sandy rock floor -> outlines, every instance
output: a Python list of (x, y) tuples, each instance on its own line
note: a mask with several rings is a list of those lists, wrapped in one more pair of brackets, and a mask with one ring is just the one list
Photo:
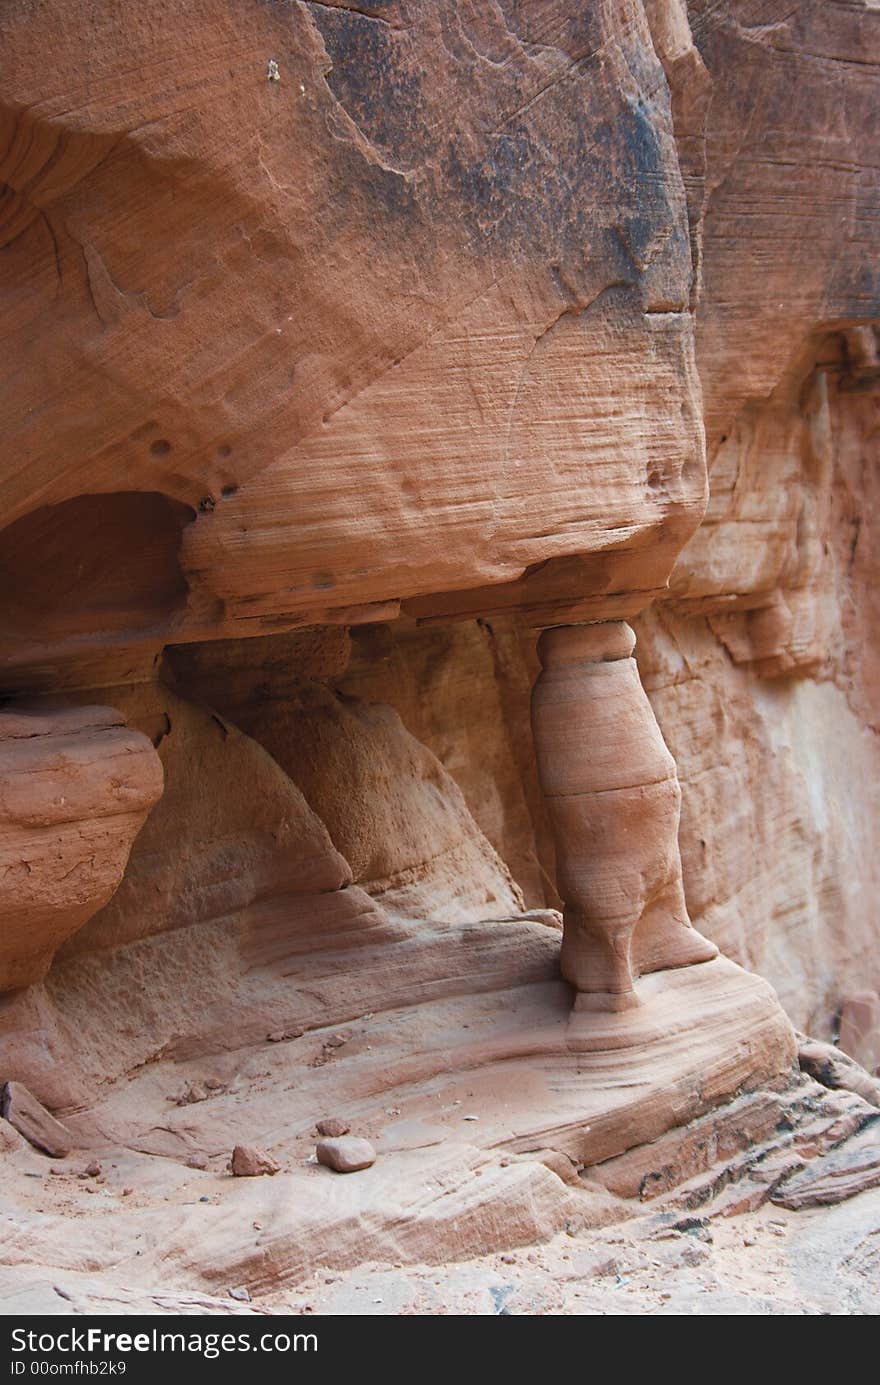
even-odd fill
[[(623, 1223), (555, 1238), (548, 1244), (441, 1266), (367, 1265), (346, 1273), (322, 1268), (294, 1289), (248, 1302), (226, 1294), (173, 1293), (126, 1288), (117, 1271), (112, 1285), (102, 1276), (30, 1265), (0, 1269), (0, 1297), (3, 1314), (127, 1313), (355, 1315), (579, 1315), (872, 1315), (880, 1311), (880, 1189), (871, 1190), (835, 1207), (793, 1212), (771, 1207), (733, 1218), (715, 1218), (702, 1226), (700, 1218), (674, 1214), (638, 1214)], [(688, 1229), (675, 1229), (672, 1222), (695, 1223)]]
[(491, 1314), (706, 1315), (873, 1314), (880, 1311), (880, 1188), (838, 1206), (794, 1213), (771, 1207), (739, 1218), (714, 1219), (706, 1226), (683, 1232), (658, 1226), (659, 1217), (639, 1217), (622, 1225), (557, 1239), (545, 1246), (437, 1268), (396, 1269), (376, 1266), (356, 1274), (320, 1274), (285, 1303), (272, 1303), (272, 1311), (309, 1311), (332, 1314)]
[[(94, 1101), (65, 1116), (74, 1150), (52, 1160), (10, 1132), (0, 1166), (0, 1313), (378, 1314), (874, 1313), (880, 1306), (880, 1172), (880, 1125), (874, 1105), (849, 1091), (832, 1092), (789, 1064), (790, 1031), (767, 988), (723, 959), (646, 980), (645, 1022), (674, 1019), (627, 1047), (582, 1052), (567, 1041), (571, 996), (557, 978), (556, 935), (540, 925), (426, 926), (397, 939), (393, 974), (383, 944), (325, 955), (289, 960), (296, 934), (280, 922), (277, 932), (262, 930), (259, 959), (248, 969), (221, 956), (215, 965), (240, 979), (238, 991), (211, 1003), (167, 985), (161, 967), (148, 989), (150, 947), (138, 949), (132, 989), (175, 999), (167, 1021), (183, 1037), (112, 1082), (93, 1079)], [(84, 1072), (112, 1040), (125, 1053), (124, 1010), (86, 966), (76, 1036)], [(373, 1166), (341, 1177), (315, 1160), (316, 1122), (338, 1117), (377, 1151)], [(227, 1168), (232, 1147), (257, 1144), (279, 1170), (271, 1177), (234, 1177)], [(778, 1205), (793, 1193), (812, 1203), (863, 1190), (833, 1207), (790, 1212)], [(196, 960), (183, 953), (180, 976), (201, 976)], [(751, 1071), (754, 1088), (719, 1103)], [(161, 948), (193, 947), (193, 940), (175, 933)], [(393, 990), (394, 1008), (377, 1008)]]

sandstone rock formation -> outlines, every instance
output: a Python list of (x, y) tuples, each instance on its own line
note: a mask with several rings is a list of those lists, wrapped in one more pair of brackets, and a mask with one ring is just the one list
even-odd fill
[(63, 1158), (71, 1152), (73, 1145), (69, 1132), (17, 1081), (6, 1082), (0, 1094), (0, 1110), (5, 1122), (26, 1139), (29, 1143), (52, 1157)]
[(877, 755), (876, 741), (877, 375), (875, 335), (877, 280), (875, 204), (858, 131), (869, 128), (876, 100), (877, 22), (868, 7), (806, 4), (795, 7), (688, 5), (694, 41), (709, 84), (701, 103), (683, 55), (670, 80), (692, 221), (699, 226), (702, 288), (697, 313), (697, 360), (703, 388), (710, 484), (709, 511), (672, 575), (672, 599), (639, 621), (639, 661), (665, 737), (678, 763), (683, 793), (681, 844), (689, 909), (698, 926), (738, 959), (770, 976), (796, 1023), (831, 1038), (846, 995), (877, 985), (876, 915), (868, 902), (876, 891)]
[[(46, 1158), (0, 1127), (0, 1183), (29, 1226), (3, 1253), (21, 1273), (59, 1265), (141, 1305), (172, 1287), (203, 1306), (290, 1291), (320, 1264), (446, 1262), (604, 1225), (656, 1200), (661, 1215), (830, 1204), (880, 1180), (874, 1079), (827, 1044), (874, 1068), (878, 1044), (877, 449), (880, 373), (875, 124), (880, 13), (870, 0), (625, 0), (605, 7), (558, 0), (386, 0), (357, 7), (334, 0), (147, 0), (136, 7), (8, 0), (0, 16), (0, 326), (9, 368), (0, 401), (0, 1079), (105, 1170), (80, 1203), (66, 1186), (66, 1159), (35, 1203), (29, 1178)], [(316, 1119), (331, 1168), (366, 1168), (352, 1141), (379, 1156), (364, 1178), (335, 1180), (313, 1164)], [(157, 1239), (124, 1280), (111, 1265), (129, 1264), (147, 1210)]]
[[(314, 678), (297, 678), (290, 662), (276, 678), (261, 668), (255, 686), (236, 662), (237, 647), (224, 647), (217, 658), (214, 645), (176, 649), (173, 660), (178, 686), (222, 711), (265, 748), (303, 794), (347, 862), (355, 882), (380, 901), (386, 910), (411, 916), (427, 910), (451, 919), (502, 917), (521, 911), (523, 898), (510, 873), (476, 825), (457, 786), (435, 756), (406, 730), (394, 708), (345, 696)], [(315, 657), (308, 667), (321, 670), (327, 665)], [(341, 657), (341, 673), (347, 664), (347, 648)]]
[(104, 905), (119, 886), (134, 838), (162, 791), (162, 767), (146, 737), (128, 728), (119, 714), (103, 706), (47, 710), (20, 708), (0, 712), (0, 906), (4, 923), (0, 937), (0, 990), (10, 990), (42, 979), (58, 946)]
[(684, 897), (678, 842), (680, 792), (674, 763), (662, 741), (632, 657), (635, 639), (624, 622), (604, 622), (580, 627), (557, 627), (542, 634), (538, 649), (544, 671), (534, 688), (532, 714), (539, 773), (556, 841), (557, 883), (566, 906), (560, 970), (579, 992), (578, 1004), (620, 1010), (638, 1003), (633, 975), (708, 961), (718, 950), (690, 928)]

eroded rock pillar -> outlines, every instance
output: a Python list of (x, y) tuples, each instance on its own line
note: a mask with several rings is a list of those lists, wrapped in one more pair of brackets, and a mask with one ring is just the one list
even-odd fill
[(547, 628), (537, 646), (543, 669), (532, 693), (532, 721), (539, 775), (557, 846), (557, 887), (564, 902), (562, 973), (579, 991), (577, 1009), (620, 1010), (639, 1004), (634, 982), (641, 973), (706, 961), (717, 955), (717, 949), (691, 927), (685, 903), (678, 840), (681, 793), (675, 763), (664, 742), (633, 657), (635, 637), (629, 626), (620, 621)]

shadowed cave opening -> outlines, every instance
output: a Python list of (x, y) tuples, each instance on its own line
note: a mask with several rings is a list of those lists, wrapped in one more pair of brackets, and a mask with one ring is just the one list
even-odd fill
[(85, 495), (34, 511), (11, 524), (0, 536), (0, 647), (4, 663), (19, 664), (36, 638), (43, 649), (87, 637), (142, 633), (161, 626), (185, 605), (188, 588), (178, 559), (182, 532), (195, 517), (193, 509), (157, 491), (135, 491)]

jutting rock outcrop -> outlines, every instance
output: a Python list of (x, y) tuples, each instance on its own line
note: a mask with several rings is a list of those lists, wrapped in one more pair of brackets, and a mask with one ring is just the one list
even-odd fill
[[(54, 4), (8, 8), (4, 17), (8, 312), (6, 342), (17, 369), (3, 424), (16, 439), (4, 508), (21, 587), (41, 599), (37, 571), (62, 534), (72, 572), (92, 526), (112, 527), (129, 540), (104, 556), (102, 636), (125, 629), (129, 642), (162, 643), (388, 614), (400, 600), (513, 580), (540, 564), (530, 586), (553, 606), (599, 593), (624, 614), (663, 587), (676, 552), (700, 519), (706, 480), (690, 301), (693, 270), (668, 90), (641, 3), (577, 9), (561, 0), (522, 7), (522, 13), (403, 2), (370, 13), (331, 4), (256, 5), (252, 0), (156, 0), (135, 19), (108, 7), (83, 18), (82, 42), (57, 44)], [(74, 613), (49, 597), (34, 650), (24, 629), (3, 653), (11, 667), (83, 645), (84, 592)], [(151, 66), (160, 42), (163, 62), (148, 92), (124, 87), (118, 74)], [(131, 551), (147, 531), (152, 551), (134, 564)], [(175, 585), (165, 559), (176, 544), (180, 573)], [(178, 79), (203, 54), (189, 90)]]
[[(872, 1067), (878, 1034), (876, 787), (878, 273), (875, 126), (879, 12), (871, 3), (679, 0), (337, 3), (333, 0), (146, 0), (137, 6), (9, 0), (0, 14), (0, 332), (9, 369), (0, 396), (0, 1081), (25, 1117), (0, 1129), (0, 1184), (24, 1219), (2, 1254), (43, 1309), (57, 1273), (135, 1304), (285, 1295), (322, 1265), (443, 1263), (632, 1217), (649, 1201), (662, 1216), (829, 1203), (880, 1181), (874, 1078), (826, 1046), (836, 1036)], [(53, 1176), (36, 1183), (49, 1155), (31, 1131), (62, 1129)], [(315, 1156), (316, 1130), (333, 1142), (358, 1141), (358, 1157)]]
[(46, 711), (18, 708), (0, 713), (0, 908), (4, 922), (0, 938), (0, 990), (14, 989), (42, 980), (58, 947), (105, 904), (121, 882), (134, 838), (163, 791), (161, 762), (146, 737), (128, 727), (120, 715), (107, 707), (83, 707)]

